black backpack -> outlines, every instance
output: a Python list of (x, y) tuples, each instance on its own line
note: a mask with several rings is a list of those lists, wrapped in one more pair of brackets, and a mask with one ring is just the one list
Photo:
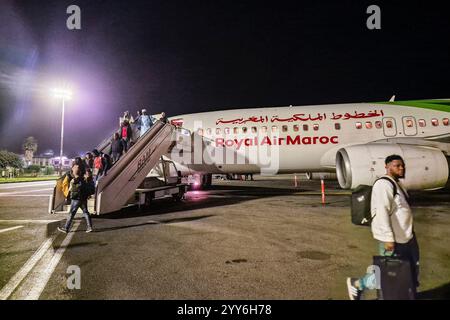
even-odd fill
[(78, 177), (79, 178), (74, 178), (72, 183), (70, 197), (74, 200), (80, 200), (82, 199), (84, 195), (83, 192), (84, 187), (84, 183), (83, 179)]
[(84, 185), (85, 191), (84, 198), (87, 198), (95, 193), (96, 190), (94, 181), (91, 179), (86, 181), (85, 180)]
[[(351, 218), (353, 224), (358, 225), (370, 226), (373, 218), (371, 214), (371, 198), (373, 186), (364, 185), (360, 185), (352, 192), (351, 201)], [(390, 178), (386, 177), (381, 177), (374, 182), (374, 184), (381, 179), (389, 181), (393, 185), (394, 191), (394, 198), (397, 194), (397, 185)]]

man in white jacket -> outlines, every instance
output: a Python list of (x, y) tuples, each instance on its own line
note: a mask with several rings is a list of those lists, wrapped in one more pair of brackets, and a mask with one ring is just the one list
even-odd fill
[[(378, 242), (379, 255), (386, 256), (399, 255), (410, 260), (410, 262), (416, 286), (419, 285), (418, 279), (419, 271), (419, 250), (416, 238), (413, 229), (413, 218), (410, 206), (408, 200), (409, 196), (406, 190), (399, 180), (405, 177), (405, 163), (401, 156), (397, 155), (390, 155), (385, 160), (386, 175), (383, 178), (376, 181), (373, 186), (371, 200), (371, 210), (372, 220), (371, 227), (373, 236)], [(347, 284), (349, 296), (351, 300), (358, 300), (365, 289), (377, 289), (376, 277), (374, 273), (367, 273), (363, 278), (347, 278)]]

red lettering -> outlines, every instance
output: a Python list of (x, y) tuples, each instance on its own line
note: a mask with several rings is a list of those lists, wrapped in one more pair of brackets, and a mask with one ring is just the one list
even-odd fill
[(266, 145), (264, 144), (272, 145), (272, 143), (269, 137), (266, 136), (261, 143), (261, 145)]
[(334, 136), (330, 138), (331, 142), (331, 143), (336, 144), (338, 144), (338, 136)]
[(311, 137), (304, 137), (302, 140), (302, 144), (311, 144)]
[(226, 146), (231, 147), (234, 145), (234, 141), (232, 140), (226, 140), (225, 143)]
[(291, 136), (287, 136), (287, 145), (296, 144), (301, 144), (300, 140), (300, 136), (298, 135), (294, 138), (296, 139), (292, 139), (292, 137)]
[(216, 138), (216, 147), (220, 147), (220, 146), (224, 147), (224, 139), (222, 138)]
[(329, 142), (329, 138), (325, 136), (321, 137), (320, 138), (320, 143), (324, 144), (328, 144)]
[(236, 144), (237, 149), (240, 149), (241, 146), (243, 141), (244, 141), (243, 139), (237, 140), (238, 139), (234, 139), (234, 143)]

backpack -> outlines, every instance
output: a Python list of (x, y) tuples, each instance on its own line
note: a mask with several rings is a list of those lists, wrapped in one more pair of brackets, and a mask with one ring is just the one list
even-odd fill
[(67, 198), (69, 197), (69, 193), (70, 181), (72, 180), (72, 176), (71, 176), (70, 172), (68, 172), (63, 176), (63, 180), (61, 184), (61, 190), (63, 193), (65, 198)]
[(87, 179), (85, 182), (85, 197), (87, 198), (95, 193), (96, 190), (94, 181), (91, 179)]
[[(360, 185), (352, 192), (351, 201), (351, 218), (353, 224), (358, 225), (370, 226), (373, 219), (371, 212), (371, 198), (373, 186), (364, 185)], [(381, 177), (374, 182), (374, 184), (379, 180), (383, 179), (388, 181), (392, 184), (394, 192), (394, 197), (398, 194), (397, 189), (397, 185), (389, 178), (385, 177)]]
[(80, 178), (76, 178), (71, 181), (71, 186), (70, 193), (71, 199), (77, 200), (81, 200), (82, 196), (83, 196), (82, 191), (83, 193), (83, 180)]

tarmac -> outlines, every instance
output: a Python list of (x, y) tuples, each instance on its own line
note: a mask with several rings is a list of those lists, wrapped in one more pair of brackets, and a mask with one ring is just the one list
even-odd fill
[[(297, 300), (301, 299), (336, 300), (347, 300), (346, 276), (362, 276), (376, 251), (376, 244), (368, 227), (352, 225), (350, 219), (350, 192), (339, 189), (336, 181), (326, 181), (326, 197), (323, 205), (319, 181), (309, 181), (299, 174), (298, 186), (294, 185), (293, 174), (268, 177), (255, 175), (255, 181), (213, 180), (213, 186), (208, 190), (189, 191), (182, 204), (169, 199), (156, 200), (145, 210), (130, 208), (115, 213), (93, 217), (94, 232), (85, 234), (86, 224), (80, 215), (69, 234), (58, 233), (55, 228), (66, 220), (65, 214), (52, 215), (47, 213), (48, 201), (54, 182), (0, 185), (0, 299), (276, 299)], [(421, 251), (421, 299), (450, 299), (450, 199), (448, 190), (411, 193), (416, 233)], [(79, 270), (80, 289), (67, 286), (74, 268)]]

